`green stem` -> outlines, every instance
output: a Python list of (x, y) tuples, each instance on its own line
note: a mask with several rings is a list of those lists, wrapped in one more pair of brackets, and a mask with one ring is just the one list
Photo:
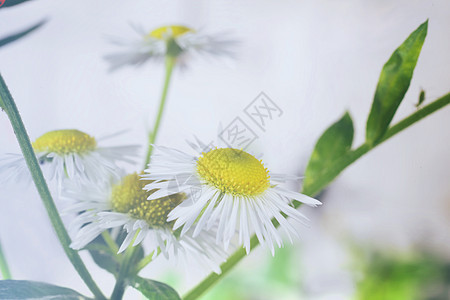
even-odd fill
[(154, 125), (151, 132), (149, 133), (148, 142), (148, 147), (145, 160), (144, 169), (146, 169), (150, 161), (153, 148), (153, 145), (156, 140), (165, 105), (169, 87), (171, 78), (172, 76), (172, 72), (176, 63), (176, 57), (171, 56), (167, 55), (166, 58), (166, 65), (165, 78), (162, 92), (159, 107)]
[[(444, 107), (450, 103), (450, 93), (449, 93), (426, 106), (394, 125), (389, 129), (381, 140), (372, 147), (367, 144), (363, 144), (355, 150), (346, 155), (335, 164), (321, 179), (318, 183), (311, 187), (307, 191), (303, 191), (304, 194), (312, 196), (316, 195), (340, 173), (348, 166), (375, 147), (392, 137), (403, 130), (417, 122), (436, 111)], [(218, 274), (212, 273), (186, 295), (182, 300), (193, 300), (197, 299), (208, 289), (216, 283), (242, 259), (247, 255), (243, 248), (239, 248), (225, 263), (221, 265), (222, 274)], [(260, 243), (254, 234), (251, 239), (251, 249), (255, 248)], [(302, 203), (296, 202), (294, 207), (298, 208)], [(273, 220), (274, 224), (277, 228), (279, 224)]]
[(39, 165), (32, 147), (24, 125), (14, 101), (1, 75), (0, 76), (0, 103), (6, 112), (9, 118), (28, 167), (30, 170), (35, 185), (46, 209), (51, 222), (55, 230), (59, 240), (67, 256), (78, 273), (97, 299), (106, 299), (92, 278), (86, 267), (77, 252), (70, 248), (71, 241), (69, 236), (58, 213), (52, 197)]
[(109, 231), (105, 230), (106, 231), (103, 231), (101, 235), (105, 242), (108, 246), (111, 249), (112, 253), (117, 254), (119, 249), (117, 245), (110, 235)]
[[(150, 263), (152, 262), (155, 250), (148, 255), (141, 259), (137, 264), (135, 269), (136, 274), (137, 274)], [(160, 253), (160, 249), (159, 248), (155, 251), (157, 251), (157, 255)]]
[(445, 95), (419, 110), (407, 117), (390, 128), (385, 134), (381, 140), (372, 146), (366, 143), (365, 143), (353, 151), (339, 159), (315, 184), (310, 186), (307, 190), (302, 191), (304, 194), (313, 196), (317, 194), (329, 183), (336, 177), (348, 166), (375, 147), (387, 140), (398, 133), (434, 112), (444, 107), (450, 103), (450, 93)]
[(124, 255), (117, 278), (111, 297), (111, 300), (121, 300), (123, 296), (128, 283), (127, 284), (126, 280), (129, 274), (132, 266), (134, 266), (133, 261), (137, 252), (138, 247), (134, 247), (133, 244), (139, 232), (138, 230), (135, 235), (133, 239), (128, 247), (125, 251)]
[[(229, 272), (240, 260), (246, 256), (246, 251), (244, 248), (240, 248), (234, 252), (234, 253), (226, 262), (221, 265), (221, 274), (212, 273), (207, 277), (199, 284), (187, 294), (183, 298), (183, 300), (192, 300), (197, 299), (208, 289), (215, 284)], [(250, 242), (250, 251), (260, 244), (256, 236), (257, 235), (252, 235)]]
[(1, 242), (0, 245), (0, 272), (4, 280), (12, 278), (10, 270), (8, 266), (8, 264), (2, 249)]

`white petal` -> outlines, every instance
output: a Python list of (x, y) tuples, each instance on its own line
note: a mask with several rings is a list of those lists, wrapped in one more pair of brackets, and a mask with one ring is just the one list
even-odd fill
[(321, 205), (322, 203), (319, 201), (313, 198), (297, 192), (290, 191), (280, 187), (277, 187), (273, 188), (276, 192), (288, 198), (297, 200), (308, 205), (313, 206)]

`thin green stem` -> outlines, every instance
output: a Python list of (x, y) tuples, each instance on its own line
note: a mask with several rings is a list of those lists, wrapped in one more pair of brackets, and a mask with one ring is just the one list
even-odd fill
[(170, 83), (174, 67), (176, 63), (176, 57), (171, 56), (167, 55), (166, 58), (166, 67), (164, 83), (160, 101), (159, 107), (154, 125), (148, 137), (148, 147), (147, 151), (144, 166), (145, 170), (150, 161), (153, 149), (153, 145), (156, 140), (162, 117), (167, 97)]
[(0, 272), (2, 276), (3, 279), (10, 279), (12, 278), (10, 270), (5, 256), (3, 252), (1, 242), (0, 244)]
[(75, 269), (97, 299), (106, 299), (92, 278), (86, 267), (77, 252), (70, 248), (71, 241), (69, 236), (58, 213), (52, 197), (39, 165), (32, 147), (24, 125), (14, 101), (1, 75), (0, 76), (0, 101), (9, 118), (28, 167), (30, 170), (35, 185), (46, 209), (51, 222), (61, 244), (65, 252)]
[[(232, 268), (246, 256), (246, 252), (244, 248), (240, 248), (233, 253), (226, 262), (221, 265), (221, 274), (212, 273), (209, 275), (193, 289), (184, 296), (182, 300), (191, 300), (198, 299), (204, 292), (210, 288), (226, 275)], [(250, 242), (250, 250), (253, 250), (259, 243), (258, 239), (257, 239), (256, 235), (252, 235)]]
[(138, 247), (133, 246), (135, 240), (139, 232), (138, 230), (135, 235), (127, 249), (125, 251), (123, 258), (114, 288), (111, 296), (111, 300), (121, 300), (124, 294), (127, 284), (126, 280), (129, 274), (132, 267), (134, 266), (133, 261), (137, 252)]
[(117, 254), (119, 249), (117, 245), (110, 235), (109, 231), (105, 230), (106, 231), (103, 231), (101, 235), (105, 242), (114, 254)]
[(329, 183), (335, 178), (348, 166), (375, 147), (387, 140), (398, 133), (436, 111), (444, 107), (450, 103), (450, 93), (445, 95), (419, 110), (407, 117), (390, 128), (385, 134), (381, 140), (372, 146), (366, 143), (365, 143), (353, 151), (344, 156), (335, 163), (315, 184), (310, 186), (307, 190), (302, 191), (304, 194), (313, 196), (317, 194)]
[[(137, 274), (150, 263), (152, 262), (155, 253), (155, 250), (148, 255), (141, 259), (137, 264), (135, 269), (136, 274)], [(156, 251), (157, 251), (156, 255), (159, 255), (160, 251), (160, 249), (159, 247)]]
[[(381, 140), (372, 147), (367, 144), (362, 145), (339, 160), (335, 164), (321, 179), (318, 183), (311, 187), (307, 191), (303, 191), (304, 194), (312, 196), (316, 195), (340, 173), (347, 167), (376, 146), (380, 144), (417, 122), (436, 111), (444, 107), (450, 103), (450, 93), (449, 93), (422, 108), (396, 124), (389, 129)], [(247, 255), (243, 248), (239, 248), (225, 263), (221, 264), (221, 274), (212, 273), (186, 295), (183, 299), (186, 300), (193, 300), (197, 299), (208, 289), (215, 284), (235, 266), (240, 261)], [(260, 244), (257, 238), (254, 234), (251, 239), (251, 250)], [(298, 208), (302, 203), (296, 202), (294, 207)], [(279, 223), (275, 220), (272, 220), (275, 226), (278, 227)]]

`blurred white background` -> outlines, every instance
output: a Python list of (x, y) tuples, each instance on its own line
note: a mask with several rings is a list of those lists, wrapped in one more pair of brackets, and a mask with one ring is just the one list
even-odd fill
[[(429, 17), (428, 34), (409, 90), (393, 122), (413, 112), (421, 87), (426, 91), (426, 103), (450, 91), (450, 4), (449, 0), (431, 1), (410, 0), (282, 1), (205, 1), (75, 1), (35, 0), (23, 5), (0, 9), (0, 37), (19, 30), (47, 17), (49, 22), (28, 37), (0, 49), (0, 70), (19, 108), (31, 139), (53, 129), (76, 128), (100, 137), (127, 128), (130, 132), (114, 140), (110, 144), (145, 144), (146, 133), (156, 113), (164, 70), (161, 64), (147, 64), (141, 68), (126, 68), (110, 74), (103, 56), (116, 50), (108, 41), (108, 36), (129, 37), (135, 35), (128, 23), (139, 24), (148, 29), (174, 23), (215, 32), (228, 31), (240, 41), (236, 59), (199, 59), (190, 63), (187, 70), (175, 72), (159, 137), (157, 143), (186, 150), (185, 140), (195, 135), (206, 141), (215, 139), (220, 122), (224, 127), (237, 116), (244, 117), (243, 109), (263, 90), (285, 113), (271, 123), (266, 132), (255, 130), (260, 138), (252, 145), (253, 150), (264, 153), (264, 160), (272, 171), (301, 175), (315, 142), (321, 133), (347, 110), (351, 112), (355, 127), (355, 146), (364, 140), (365, 124), (381, 68), (394, 50), (412, 31)], [(304, 238), (299, 244), (308, 299), (348, 299), (353, 287), (348, 274), (346, 255), (339, 241), (347, 238), (381, 247), (408, 249), (421, 245), (443, 255), (450, 253), (450, 130), (450, 111), (447, 107), (410, 128), (368, 154), (342, 173), (325, 195), (322, 208), (304, 210), (312, 218), (311, 228), (303, 228)], [(0, 238), (16, 279), (38, 280), (74, 288), (84, 293), (89, 292), (71, 266), (58, 243), (35, 189), (18, 184), (0, 187)], [(20, 151), (5, 113), (0, 115), (0, 153)], [(94, 265), (87, 254), (82, 254), (100, 285), (109, 293), (114, 282), (112, 276)], [(240, 266), (249, 268), (269, 252), (260, 250)], [(183, 291), (195, 284), (202, 277), (190, 274)], [(144, 271), (151, 277), (162, 270)], [(155, 268), (167, 268), (167, 264), (157, 263)]]

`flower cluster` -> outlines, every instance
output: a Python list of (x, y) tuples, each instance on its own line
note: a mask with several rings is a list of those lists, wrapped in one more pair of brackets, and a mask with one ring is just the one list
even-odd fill
[[(155, 256), (160, 253), (170, 260), (199, 260), (199, 265), (204, 265), (216, 272), (220, 272), (219, 264), (225, 260), (228, 247), (235, 236), (249, 253), (250, 249), (250, 236), (255, 233), (259, 241), (274, 253), (274, 246), (282, 247), (283, 242), (281, 236), (272, 219), (276, 220), (289, 239), (300, 236), (297, 227), (292, 222), (306, 223), (307, 218), (292, 206), (292, 199), (316, 207), (321, 202), (304, 195), (288, 190), (278, 185), (293, 177), (269, 172), (262, 162), (243, 150), (228, 148), (210, 148), (195, 155), (190, 155), (175, 149), (158, 146), (145, 173), (124, 175), (123, 171), (114, 164), (118, 159), (131, 162), (130, 158), (135, 154), (136, 146), (125, 146), (105, 148), (98, 147), (96, 139), (78, 130), (60, 130), (45, 133), (32, 144), (43, 167), (49, 167), (49, 178), (56, 177), (58, 181), (63, 183), (61, 198), (71, 204), (65, 211), (76, 216), (68, 230), (74, 238), (71, 247), (78, 250), (84, 248), (98, 236), (108, 230), (121, 229), (126, 230), (126, 236), (119, 248), (119, 253), (146, 240), (150, 250)], [(22, 162), (0, 164), (0, 172), (5, 173), (15, 168), (16, 176), (23, 170)]]
[(159, 198), (149, 202), (147, 198), (156, 190), (148, 191), (144, 189), (145, 183), (136, 172), (124, 176), (118, 180), (114, 179), (102, 186), (91, 185), (85, 186), (81, 190), (74, 186), (67, 186), (63, 194), (63, 198), (72, 202), (66, 211), (78, 215), (71, 224), (70, 231), (74, 237), (71, 247), (78, 250), (84, 247), (99, 235), (109, 229), (123, 228), (126, 232), (126, 236), (117, 252), (120, 253), (127, 249), (130, 245), (135, 246), (140, 244), (144, 239), (148, 241), (149, 251), (156, 256), (159, 251), (168, 259), (174, 261), (180, 260), (185, 261), (194, 259), (199, 261), (199, 265), (205, 265), (216, 272), (221, 272), (217, 264), (225, 260), (225, 252), (213, 243), (214, 239), (210, 233), (205, 233), (195, 238), (188, 234), (182, 237), (173, 226), (173, 222), (167, 220), (167, 215), (177, 206), (185, 200), (185, 194), (181, 193)]
[[(257, 239), (274, 254), (275, 246), (281, 247), (283, 243), (280, 231), (284, 232), (291, 241), (300, 234), (295, 223), (305, 223), (308, 219), (295, 208), (292, 201), (298, 201), (311, 206), (321, 205), (319, 201), (281, 186), (284, 181), (298, 178), (270, 172), (262, 162), (249, 153), (239, 149), (207, 147), (191, 143), (196, 152), (192, 155), (173, 149), (154, 145), (155, 151), (145, 171), (128, 174), (119, 165), (123, 162), (133, 164), (139, 147), (133, 145), (110, 147), (99, 146), (102, 140), (75, 129), (50, 131), (37, 138), (32, 145), (47, 180), (56, 179), (59, 189), (58, 197), (69, 205), (64, 211), (74, 216), (68, 231), (73, 238), (72, 248), (78, 250), (85, 248), (101, 235), (106, 242), (110, 239), (115, 244), (114, 233), (121, 232), (126, 234), (115, 251), (119, 253), (136, 246), (143, 244), (153, 257), (161, 253), (171, 261), (192, 261), (218, 273), (222, 272), (219, 266), (225, 259), (230, 245), (241, 244), (249, 254), (251, 246), (251, 235), (256, 234)], [(114, 69), (127, 65), (140, 65), (150, 59), (171, 58), (172, 63), (182, 64), (188, 56), (196, 53), (229, 54), (228, 48), (234, 41), (215, 38), (184, 26), (174, 25), (158, 28), (148, 33), (141, 32), (141, 39), (133, 42), (119, 42), (127, 51), (105, 57)], [(0, 156), (0, 174), (2, 179), (16, 180), (30, 177), (24, 158), (18, 154)]]

